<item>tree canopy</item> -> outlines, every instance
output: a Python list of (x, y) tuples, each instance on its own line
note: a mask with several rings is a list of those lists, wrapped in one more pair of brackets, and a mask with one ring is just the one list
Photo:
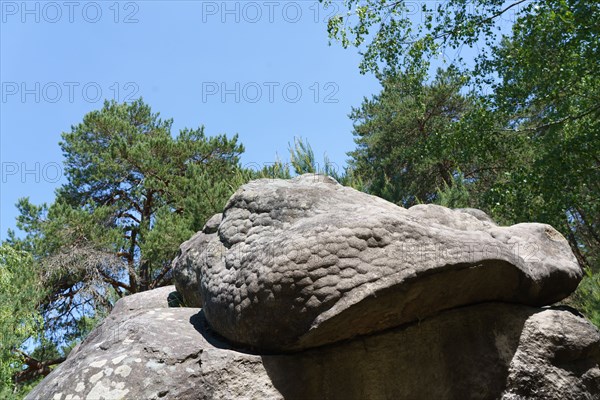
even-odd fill
[[(58, 349), (81, 337), (95, 320), (106, 314), (119, 297), (169, 284), (171, 279), (171, 262), (180, 244), (201, 228), (208, 218), (223, 208), (225, 202), (237, 187), (252, 176), (241, 171), (238, 158), (244, 149), (235, 136), (229, 139), (224, 135), (207, 137), (203, 128), (181, 130), (175, 137), (171, 132), (172, 120), (162, 120), (142, 99), (131, 103), (106, 102), (100, 110), (90, 112), (69, 132), (63, 133), (60, 145), (64, 155), (67, 183), (58, 188), (53, 204), (34, 205), (26, 198), (19, 200), (17, 226), (26, 233), (26, 238), (18, 238), (11, 232), (8, 242), (16, 248), (29, 251), (39, 269), (41, 282), (49, 291), (40, 304), (40, 311), (45, 321), (43, 337)], [(65, 355), (57, 350), (59, 360)]]
[(437, 189), (445, 184), (450, 184), (460, 161), (460, 135), (455, 126), (473, 105), (470, 98), (459, 93), (464, 84), (463, 77), (454, 69), (440, 70), (431, 85), (424, 82), (424, 74), (410, 75), (406, 74), (390, 75), (383, 82), (383, 91), (371, 99), (365, 99), (361, 107), (353, 109), (350, 117), (354, 122), (354, 132), (357, 149), (349, 153), (351, 160), (350, 164), (355, 174), (363, 179), (367, 190), (395, 203), (406, 206), (433, 200)]

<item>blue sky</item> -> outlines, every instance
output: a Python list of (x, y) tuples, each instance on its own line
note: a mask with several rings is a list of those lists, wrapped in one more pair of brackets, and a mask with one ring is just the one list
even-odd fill
[(140, 96), (164, 117), (174, 119), (174, 134), (181, 128), (204, 125), (208, 134), (238, 134), (246, 149), (242, 163), (257, 165), (288, 158), (287, 147), (296, 135), (308, 139), (320, 160), (325, 152), (334, 163), (344, 164), (347, 152), (354, 148), (351, 122), (347, 116), (353, 106), (359, 106), (363, 97), (377, 93), (380, 87), (375, 77), (358, 74), (359, 55), (355, 49), (344, 50), (337, 43), (329, 47), (325, 19), (333, 10), (326, 10), (317, 2), (166, 1), (28, 2), (2, 0), (0, 4), (0, 80), (2, 84), (0, 126), (2, 160), (0, 234), (5, 239), (7, 228), (14, 228), (15, 204), (19, 197), (29, 196), (34, 203), (52, 202), (54, 189), (61, 184), (62, 156), (58, 143), (62, 133), (81, 121), (85, 113), (101, 107), (105, 98), (126, 101)]
[[(87, 112), (101, 108), (104, 99), (127, 101), (141, 97), (165, 118), (174, 118), (174, 135), (182, 128), (204, 125), (208, 134), (238, 134), (246, 149), (241, 164), (256, 168), (279, 159), (289, 159), (288, 144), (296, 137), (302, 137), (311, 143), (318, 160), (326, 153), (330, 161), (341, 167), (345, 164), (347, 152), (353, 149), (352, 123), (348, 117), (352, 107), (358, 107), (363, 99), (379, 92), (381, 87), (373, 75), (360, 75), (358, 68), (360, 57), (356, 49), (344, 49), (336, 43), (330, 46), (326, 30), (327, 17), (343, 11), (339, 1), (327, 10), (317, 1), (156, 1), (0, 1), (0, 238), (5, 239), (7, 229), (15, 227), (16, 209), (14, 205), (20, 197), (29, 196), (34, 203), (52, 202), (55, 188), (65, 181), (62, 175), (62, 155), (58, 144), (61, 134), (80, 122)], [(461, 49), (460, 54), (468, 61), (474, 54), (473, 49)], [(419, 22), (421, 15), (416, 11), (412, 18)], [(504, 27), (512, 25), (509, 17)]]

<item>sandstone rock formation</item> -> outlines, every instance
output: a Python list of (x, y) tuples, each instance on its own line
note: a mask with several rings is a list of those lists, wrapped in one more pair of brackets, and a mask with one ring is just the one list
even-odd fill
[(147, 308), (123, 306), (128, 299), (120, 300), (116, 309), (67, 359), (27, 396), (29, 400), (172, 399), (262, 399), (308, 400), (327, 399), (354, 400), (375, 399), (457, 399), (544, 399), (579, 400), (600, 398), (600, 332), (582, 317), (566, 309), (539, 308), (499, 303), (482, 304), (446, 311), (425, 320), (353, 340), (292, 354), (252, 354), (232, 347), (212, 331), (199, 310), (194, 308), (166, 308), (169, 287), (130, 296), (139, 304), (159, 293), (164, 299), (161, 308), (152, 300)]
[[(130, 296), (119, 300), (112, 313), (69, 355), (68, 359), (55, 370), (26, 397), (30, 399), (41, 400), (57, 399), (61, 400), (140, 399), (235, 399), (239, 398), (258, 399), (277, 398), (277, 392), (270, 384), (258, 357), (230, 351), (208, 335), (196, 308), (167, 308), (167, 295), (176, 288), (171, 286)], [(262, 385), (260, 379), (266, 380)]]
[(198, 232), (180, 246), (179, 252), (177, 256), (173, 261), (172, 266), (174, 273), (174, 280), (177, 291), (182, 295), (185, 305), (189, 307), (202, 307), (199, 289), (199, 270), (196, 266), (201, 262), (199, 258), (207, 248), (207, 246), (215, 236), (222, 219), (222, 214), (214, 214), (206, 223), (202, 230)]
[(564, 238), (550, 226), (532, 223), (499, 228), (483, 211), (469, 209), (453, 210), (431, 205), (413, 207), (408, 210), (342, 186), (323, 176), (308, 175), (289, 180), (258, 180), (245, 185), (232, 196), (221, 215), (214, 216), (198, 234), (183, 244), (174, 264), (176, 285), (186, 303), (204, 308), (167, 308), (167, 299), (174, 286), (121, 298), (108, 318), (87, 337), (60, 366), (29, 394), (28, 399), (351, 399), (600, 399), (600, 331), (574, 310), (563, 307), (543, 307), (567, 296), (576, 286), (582, 274)]
[(500, 227), (469, 210), (457, 211), (434, 205), (419, 205), (407, 210), (383, 200), (341, 185), (330, 178), (309, 174), (290, 180), (257, 180), (241, 187), (226, 204), (218, 231), (195, 262), (200, 276), (200, 293), (206, 317), (213, 328), (232, 342), (259, 350), (282, 351), (304, 349), (378, 331), (421, 319), (445, 309), (487, 301), (501, 301), (540, 306), (561, 300), (576, 288), (582, 274), (566, 240), (550, 226), (541, 224), (521, 224), (509, 227)]

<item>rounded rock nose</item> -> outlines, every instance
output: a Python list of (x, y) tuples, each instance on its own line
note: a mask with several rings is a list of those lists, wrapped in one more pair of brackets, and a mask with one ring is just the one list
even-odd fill
[(407, 210), (375, 197), (338, 184), (335, 180), (322, 175), (306, 174), (289, 180), (265, 179), (251, 182), (241, 187), (228, 202), (219, 228), (197, 265), (205, 315), (214, 330), (234, 343), (265, 351), (293, 351), (344, 340), (357, 335), (368, 334), (418, 320), (450, 308), (491, 301), (501, 301), (531, 305), (542, 305), (560, 300), (574, 289), (583, 275), (566, 241), (552, 228), (543, 224), (520, 224), (509, 227), (499, 227), (479, 210), (454, 210), (432, 205), (417, 206)]

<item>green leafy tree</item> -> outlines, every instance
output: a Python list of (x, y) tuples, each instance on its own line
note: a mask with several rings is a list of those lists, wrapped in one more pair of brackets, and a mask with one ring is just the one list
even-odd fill
[(572, 300), (591, 319), (598, 324), (600, 289), (600, 122), (600, 67), (598, 60), (600, 53), (600, 3), (566, 0), (562, 1), (547, 1), (531, 6), (514, 24), (511, 37), (506, 37), (493, 50), (493, 55), (482, 64), (484, 69), (497, 71), (499, 79), (494, 85), (494, 104), (498, 111), (509, 117), (507, 127), (514, 136), (519, 136), (531, 156), (491, 191), (487, 200), (495, 214), (506, 216), (514, 221), (535, 220), (552, 224), (565, 235), (580, 263), (588, 272)]
[[(528, 0), (505, 1), (497, 0), (450, 0), (442, 2), (416, 2), (391, 0), (344, 0), (341, 12), (331, 17), (328, 22), (328, 32), (330, 39), (338, 41), (345, 47), (354, 46), (359, 48), (363, 57), (360, 66), (361, 72), (374, 72), (378, 74), (391, 71), (414, 72), (428, 67), (432, 60), (449, 59), (456, 63), (461, 63), (460, 49), (466, 46), (476, 46), (480, 49), (483, 60), (500, 34), (506, 19), (526, 13)], [(334, 0), (319, 0), (328, 8)], [(549, 0), (557, 3), (563, 0)]]
[(582, 311), (595, 325), (600, 327), (600, 274), (591, 272), (591, 269), (588, 269), (584, 278), (579, 286), (577, 291), (572, 297), (572, 303)]
[(420, 201), (429, 202), (435, 200), (438, 187), (451, 186), (458, 166), (471, 175), (477, 173), (477, 165), (468, 161), (462, 144), (463, 138), (459, 124), (463, 116), (474, 107), (473, 100), (468, 96), (461, 93), (465, 80), (455, 69), (439, 70), (435, 79), (429, 84), (425, 82), (425, 73), (390, 75), (383, 82), (383, 91), (371, 99), (365, 99), (361, 107), (353, 109), (350, 116), (354, 123), (354, 132), (357, 149), (349, 153), (351, 157), (350, 163), (355, 174), (362, 178), (369, 192), (401, 205), (410, 206)]
[(60, 145), (64, 154), (66, 183), (57, 190), (56, 199), (51, 205), (34, 205), (27, 199), (21, 199), (17, 205), (20, 213), (16, 224), (27, 235), (23, 239), (10, 232), (8, 241), (18, 248), (31, 251), (39, 268), (42, 281), (48, 291), (40, 305), (45, 324), (44, 339), (57, 349), (58, 360), (63, 358), (65, 351), (109, 311), (119, 297), (169, 284), (171, 280), (171, 262), (180, 244), (201, 228), (207, 218), (220, 211), (234, 190), (252, 176), (239, 168), (239, 157), (243, 149), (236, 136), (230, 139), (223, 135), (207, 137), (203, 128), (182, 130), (174, 137), (171, 132), (172, 120), (162, 120), (141, 100), (128, 104), (106, 102), (102, 109), (88, 113), (80, 124), (63, 134)]
[(600, 204), (597, 200), (600, 196), (600, 83), (600, 6), (597, 2), (565, 1), (546, 1), (538, 8), (534, 8), (516, 21), (511, 37), (506, 37), (494, 50), (493, 57), (487, 60), (486, 67), (497, 71), (499, 79), (494, 85), (494, 104), (497, 110), (508, 117), (506, 128), (513, 137), (520, 137), (522, 145), (529, 150), (529, 157), (511, 172), (510, 179), (506, 179), (492, 192), (488, 203), (493, 205), (493, 211), (518, 221), (535, 220), (550, 223), (560, 229), (571, 242), (572, 246), (582, 265), (600, 272)]
[(36, 374), (28, 375), (27, 366), (37, 366), (36, 370), (49, 370), (55, 363), (38, 354), (26, 355), (25, 348), (28, 340), (38, 337), (39, 329), (42, 319), (37, 307), (43, 298), (45, 291), (42, 285), (32, 257), (29, 253), (15, 249), (7, 244), (1, 244), (0, 250), (0, 397), (4, 399), (19, 398), (29, 390), (27, 383), (34, 382), (42, 375)]

